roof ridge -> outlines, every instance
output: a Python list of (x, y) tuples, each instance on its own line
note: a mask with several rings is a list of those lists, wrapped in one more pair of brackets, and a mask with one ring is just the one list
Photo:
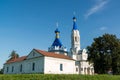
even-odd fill
[(70, 57), (63, 54), (57, 54), (53, 52), (50, 52), (37, 49), (34, 49), (34, 50), (43, 55), (46, 56), (57, 58), (67, 59), (71, 60), (75, 60)]
[[(42, 50), (36, 49), (32, 49), (34, 50), (41, 54), (45, 56), (57, 58), (66, 59), (71, 60), (75, 60), (70, 57), (63, 54), (57, 54), (53, 52), (50, 52)], [(27, 54), (26, 56), (22, 56), (18, 58), (9, 60), (7, 61), (6, 61), (5, 65), (6, 63), (9, 64), (10, 63), (23, 61), (27, 58)]]
[(9, 63), (22, 61), (26, 59), (28, 57), (26, 56), (21, 56), (21, 57), (14, 59), (9, 60), (5, 63)]

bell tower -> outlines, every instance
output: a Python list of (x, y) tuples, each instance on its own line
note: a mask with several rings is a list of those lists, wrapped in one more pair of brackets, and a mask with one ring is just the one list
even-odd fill
[(71, 35), (71, 53), (73, 57), (73, 59), (78, 59), (76, 57), (78, 53), (80, 50), (80, 36), (79, 31), (77, 27), (76, 21), (76, 17), (73, 17), (73, 27)]

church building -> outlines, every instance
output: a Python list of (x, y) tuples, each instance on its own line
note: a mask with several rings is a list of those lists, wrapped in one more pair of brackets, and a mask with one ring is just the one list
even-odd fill
[(55, 31), (55, 39), (53, 43), (48, 49), (48, 51), (38, 50), (40, 49), (34, 49), (26, 56), (18, 57), (20, 58), (15, 57), (8, 60), (6, 62), (4, 65), (4, 74), (24, 74), (35, 73), (52, 74), (87, 74), (91, 75), (94, 74), (94, 69), (93, 64), (92, 64), (87, 61), (88, 55), (86, 49), (81, 49), (80, 44), (80, 33), (78, 29), (78, 27), (76, 23), (76, 17), (73, 17), (73, 27), (71, 33), (71, 46), (70, 51), (67, 51), (66, 47), (64, 46), (63, 45), (60, 39), (60, 35), (59, 37), (60, 32), (58, 28)]

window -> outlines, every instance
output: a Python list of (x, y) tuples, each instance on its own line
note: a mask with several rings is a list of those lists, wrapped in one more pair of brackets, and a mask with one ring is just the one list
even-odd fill
[(78, 68), (76, 68), (76, 72), (78, 72)]
[(75, 37), (75, 41), (78, 42), (78, 37)]
[(35, 68), (35, 63), (33, 63), (32, 65), (32, 69), (34, 72)]
[(83, 68), (81, 68), (81, 71), (83, 71)]
[(35, 56), (35, 53), (33, 51), (33, 56)]
[(14, 66), (12, 66), (12, 73), (14, 70)]
[(9, 67), (7, 67), (7, 73), (9, 71)]
[(63, 64), (60, 64), (60, 71), (63, 71)]
[(22, 63), (20, 66), (20, 72), (22, 72)]

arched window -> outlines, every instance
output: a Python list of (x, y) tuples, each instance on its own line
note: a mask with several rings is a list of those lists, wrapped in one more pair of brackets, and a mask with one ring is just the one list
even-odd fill
[(20, 72), (22, 72), (22, 63), (20, 66)]
[(7, 67), (7, 73), (9, 71), (9, 67)]
[(12, 66), (12, 73), (14, 70), (14, 66)]
[(34, 72), (35, 68), (35, 63), (33, 63), (32, 65), (32, 69)]
[(60, 64), (60, 71), (63, 71), (63, 64)]
[(78, 68), (76, 66), (76, 72), (78, 72)]
[(78, 38), (76, 37), (75, 36), (75, 41), (78, 42)]

